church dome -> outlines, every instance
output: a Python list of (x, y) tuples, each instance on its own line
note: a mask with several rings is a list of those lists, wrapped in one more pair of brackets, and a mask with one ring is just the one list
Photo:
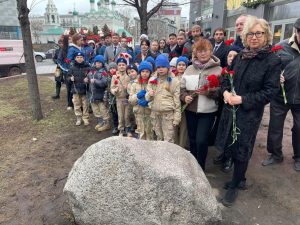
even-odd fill
[(109, 0), (105, 0), (105, 3), (109, 3)]
[(101, 1), (100, 0), (97, 2), (97, 6), (101, 6)]
[(74, 9), (73, 13), (72, 11), (73, 16), (78, 16), (80, 14)]
[(95, 3), (95, 0), (90, 0), (90, 3)]
[(115, 4), (117, 3), (113, 0), (111, 2), (112, 7), (113, 6), (117, 5)]

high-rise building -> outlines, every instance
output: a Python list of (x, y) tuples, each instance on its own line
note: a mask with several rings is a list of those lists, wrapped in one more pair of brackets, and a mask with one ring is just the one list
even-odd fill
[(172, 24), (174, 24), (177, 30), (180, 29), (181, 23), (181, 14), (182, 8), (178, 5), (180, 4), (176, 3), (166, 2), (159, 10), (157, 13), (157, 15), (161, 18), (166, 18), (170, 20)]
[(16, 0), (7, 0), (5, 1), (1, 1), (0, 4), (0, 39), (20, 39), (21, 37), (20, 24), (19, 26), (18, 16), (17, 5)]

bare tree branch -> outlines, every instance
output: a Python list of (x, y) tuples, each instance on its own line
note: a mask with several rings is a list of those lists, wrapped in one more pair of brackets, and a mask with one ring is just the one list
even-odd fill
[(160, 3), (159, 3), (154, 7), (147, 13), (147, 21), (162, 7), (164, 2), (165, 2), (165, 0), (161, 0)]

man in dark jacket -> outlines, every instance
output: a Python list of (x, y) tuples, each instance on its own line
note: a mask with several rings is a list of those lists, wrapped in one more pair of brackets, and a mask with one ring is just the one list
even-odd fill
[(238, 53), (245, 48), (244, 47), (244, 46), (241, 39), (241, 34), (244, 28), (244, 25), (247, 19), (247, 15), (245, 14), (241, 14), (237, 19), (235, 25), (236, 35), (236, 39), (232, 46), (230, 50), (235, 51)]
[[(273, 100), (270, 105), (270, 118), (268, 134), (267, 147), (268, 152), (271, 154), (269, 158), (263, 161), (261, 165), (266, 166), (280, 163), (283, 161), (282, 144), (284, 122), (289, 109), (291, 112), (293, 117), (292, 140), (292, 144), (294, 152), (294, 168), (296, 171), (300, 171), (300, 18), (294, 23), (295, 32), (290, 39), (285, 40), (279, 43), (277, 47), (279, 50), (277, 54), (280, 56), (282, 63), (282, 68), (281, 83), (284, 83), (284, 87)], [(286, 104), (282, 93), (284, 90), (286, 94)]]
[(195, 41), (199, 40), (202, 36), (202, 29), (200, 25), (194, 25), (192, 28), (192, 36), (188, 39), (184, 45), (182, 52), (182, 56), (183, 56), (187, 57), (191, 62), (192, 56), (192, 47), (195, 42)]
[(227, 66), (227, 57), (230, 47), (224, 44), (224, 37), (226, 33), (224, 29), (222, 28), (218, 28), (214, 31), (213, 36), (213, 53), (216, 57), (220, 59), (221, 65), (222, 68)]

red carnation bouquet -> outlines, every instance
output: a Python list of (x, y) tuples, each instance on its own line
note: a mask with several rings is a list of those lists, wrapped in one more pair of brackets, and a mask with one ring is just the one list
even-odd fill
[[(240, 130), (237, 126), (236, 121), (236, 113), (238, 109), (238, 107), (234, 106), (233, 105), (231, 110), (232, 112), (232, 130), (231, 135), (233, 140), (230, 146), (234, 144), (237, 140), (238, 138), (239, 133), (240, 135)], [(221, 75), (228, 78), (230, 82), (231, 89), (230, 93), (234, 96), (236, 95), (236, 93), (234, 89), (233, 80), (233, 79), (235, 72), (232, 70), (228, 70), (228, 68), (226, 67), (224, 67), (221, 72)], [(225, 103), (227, 103), (226, 101)]]

